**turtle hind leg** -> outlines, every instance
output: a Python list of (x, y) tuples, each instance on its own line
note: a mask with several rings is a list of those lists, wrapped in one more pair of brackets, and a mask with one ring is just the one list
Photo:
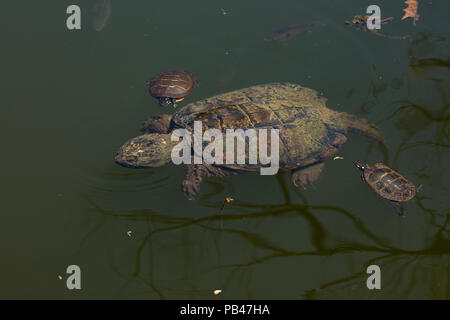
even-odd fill
[(143, 124), (141, 128), (141, 131), (145, 133), (169, 133), (170, 125), (172, 117), (171, 115), (164, 114), (162, 115), (153, 116), (147, 119)]
[(182, 189), (183, 193), (187, 196), (189, 200), (193, 200), (195, 195), (199, 192), (200, 188), (203, 178), (207, 177), (216, 176), (225, 176), (234, 174), (233, 172), (217, 167), (204, 164), (191, 164), (186, 166), (186, 171), (184, 179), (182, 183)]
[(385, 145), (385, 141), (382, 133), (376, 126), (365, 119), (358, 119), (356, 116), (345, 113), (340, 113), (340, 116), (343, 121), (345, 127), (349, 132), (363, 135), (379, 142), (383, 145)]
[(305, 186), (311, 184), (318, 179), (319, 179), (323, 171), (325, 164), (326, 163), (319, 163), (310, 166), (304, 167), (298, 169), (292, 170), (292, 174), (291, 179), (293, 183), (296, 187), (300, 185), (301, 186), (306, 190)]
[(402, 203), (396, 201), (390, 200), (390, 204), (395, 208), (396, 212), (399, 216), (404, 217), (405, 211), (405, 209)]

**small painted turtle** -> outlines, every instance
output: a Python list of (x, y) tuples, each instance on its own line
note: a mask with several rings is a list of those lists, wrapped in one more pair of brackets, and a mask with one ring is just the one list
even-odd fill
[(161, 106), (165, 106), (171, 103), (176, 107), (176, 103), (182, 100), (193, 91), (193, 89), (197, 86), (198, 82), (192, 74), (185, 71), (177, 70), (162, 73), (147, 81), (149, 92), (151, 96), (157, 98)]
[(356, 167), (362, 171), (362, 178), (377, 194), (384, 198), (389, 200), (390, 203), (396, 210), (399, 216), (404, 216), (404, 208), (401, 203), (412, 199), (420, 188), (416, 186), (394, 170), (385, 165), (380, 163), (371, 166), (359, 161), (355, 162)]

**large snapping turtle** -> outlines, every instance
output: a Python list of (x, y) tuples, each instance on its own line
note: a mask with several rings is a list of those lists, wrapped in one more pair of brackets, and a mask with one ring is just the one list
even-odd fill
[[(346, 113), (333, 111), (325, 106), (326, 99), (318, 96), (316, 91), (296, 84), (284, 83), (275, 83), (255, 86), (227, 93), (186, 105), (174, 114), (155, 116), (148, 119), (142, 129), (146, 134), (131, 139), (124, 143), (116, 155), (115, 160), (119, 165), (136, 168), (158, 167), (170, 162), (172, 148), (180, 142), (172, 142), (171, 134), (175, 129), (183, 128), (193, 132), (193, 121), (201, 121), (203, 129), (216, 128), (224, 132), (228, 129), (279, 129), (279, 170), (291, 170), (294, 185), (303, 185), (311, 183), (319, 178), (324, 166), (323, 160), (336, 152), (339, 146), (347, 140), (346, 134), (350, 132), (359, 133), (383, 143), (383, 136), (375, 126), (367, 121)], [(210, 176), (224, 176), (242, 172), (259, 170), (261, 166), (257, 164), (248, 164), (247, 160), (245, 164), (186, 164), (186, 174), (182, 184), (182, 191), (191, 198), (199, 191), (202, 178)]]

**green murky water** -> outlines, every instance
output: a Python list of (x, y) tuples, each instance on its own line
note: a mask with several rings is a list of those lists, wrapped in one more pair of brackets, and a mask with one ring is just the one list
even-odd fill
[[(82, 31), (69, 31), (66, 27), (66, 9), (70, 1), (4, 1), (0, 4), (3, 36), (2, 59), (1, 233), (0, 298), (5, 298), (218, 299), (328, 299), (339, 298), (401, 299), (405, 298), (450, 299), (449, 94), (449, 1), (419, 1), (420, 19), (414, 27), (411, 19), (401, 21), (403, 2), (379, 1), (382, 17), (394, 16), (394, 20), (380, 31), (392, 35), (411, 35), (412, 40), (391, 40), (351, 28), (343, 23), (373, 3), (353, 0), (341, 5), (333, 1), (112, 1), (111, 15), (101, 31), (92, 29), (92, 1), (75, 1), (82, 9)], [(156, 169), (135, 170), (118, 167), (113, 161), (114, 152), (126, 139), (138, 135), (141, 121), (165, 111), (146, 92), (145, 79), (172, 68), (192, 71), (201, 83), (181, 105), (232, 90), (269, 82), (292, 82), (316, 89), (328, 98), (329, 108), (352, 113), (376, 123), (385, 135), (389, 148), (387, 155), (368, 139), (353, 134), (338, 153), (344, 160), (327, 160), (324, 175), (310, 189), (295, 189), (288, 174), (265, 176), (251, 174), (206, 180), (196, 201), (188, 201), (179, 190), (184, 168), (170, 165)], [(401, 218), (363, 183), (353, 161), (384, 162), (424, 188), (407, 206), (407, 217)], [(262, 39), (278, 28), (309, 23), (321, 25), (284, 43), (267, 42)], [(65, 285), (66, 268), (74, 263), (82, 269), (82, 290), (68, 290)], [(373, 264), (381, 266), (382, 290), (366, 289), (366, 267)], [(219, 215), (225, 197), (235, 198)], [(217, 298), (212, 292), (218, 288), (224, 291)]]

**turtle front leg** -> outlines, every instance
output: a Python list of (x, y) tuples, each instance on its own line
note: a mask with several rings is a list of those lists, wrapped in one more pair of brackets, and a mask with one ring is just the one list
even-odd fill
[(396, 212), (399, 216), (404, 217), (405, 210), (403, 204), (397, 201), (389, 200), (390, 204), (395, 208)]
[(167, 133), (169, 132), (170, 124), (172, 117), (171, 115), (163, 114), (164, 115), (159, 115), (153, 116), (147, 119), (143, 124), (141, 128), (141, 131), (145, 133)]
[(309, 185), (311, 184), (318, 179), (319, 179), (323, 171), (325, 164), (326, 163), (320, 163), (305, 167), (304, 167), (292, 170), (292, 174), (291, 179), (294, 185), (297, 187), (300, 185), (305, 189), (306, 189), (305, 185)]
[(233, 174), (233, 172), (213, 166), (204, 164), (191, 164), (186, 166), (186, 171), (184, 179), (182, 183), (182, 189), (183, 193), (187, 196), (189, 200), (193, 200), (195, 195), (199, 192), (201, 183), (204, 177), (219, 176), (225, 176)]

